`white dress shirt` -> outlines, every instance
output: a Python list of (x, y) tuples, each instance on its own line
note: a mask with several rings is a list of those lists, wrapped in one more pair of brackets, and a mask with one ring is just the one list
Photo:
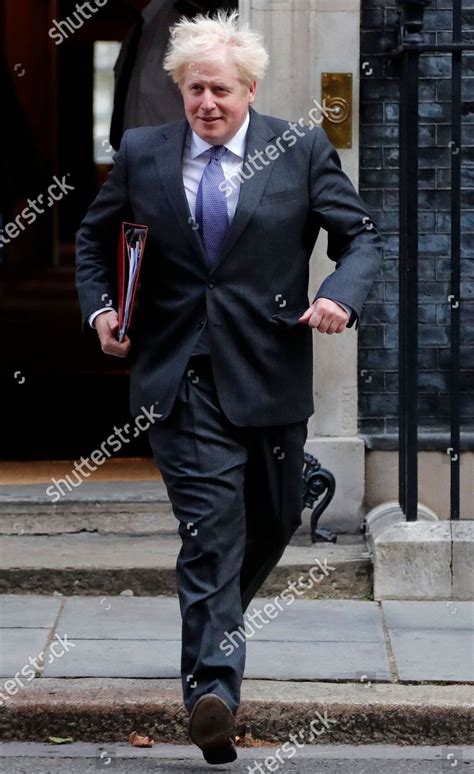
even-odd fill
[[(195, 132), (189, 128), (185, 142), (182, 165), (183, 183), (190, 212), (193, 218), (195, 218), (197, 192), (201, 178), (210, 158), (210, 149), (213, 145), (205, 141)], [(242, 169), (245, 151), (246, 136), (250, 118), (248, 111), (245, 120), (234, 136), (224, 144), (226, 150), (221, 159), (224, 176), (229, 183), (227, 190), (231, 189), (231, 193), (226, 198), (230, 225), (234, 216), (239, 196), (240, 186), (240, 176), (236, 173)], [(97, 315), (105, 311), (111, 311), (110, 307), (103, 307), (89, 316), (89, 324), (94, 327), (93, 323)], [(343, 308), (351, 315), (351, 310), (344, 304), (336, 302)]]
[[(183, 182), (190, 211), (195, 218), (196, 198), (199, 185), (205, 168), (210, 160), (210, 150), (214, 145), (205, 141), (193, 131), (188, 131), (183, 156)], [(226, 198), (230, 225), (234, 216), (238, 201), (240, 186), (240, 177), (237, 173), (241, 170), (243, 164), (247, 132), (250, 116), (248, 111), (246, 117), (238, 132), (223, 146), (227, 149), (221, 159), (224, 176), (230, 185), (226, 187), (232, 191)]]

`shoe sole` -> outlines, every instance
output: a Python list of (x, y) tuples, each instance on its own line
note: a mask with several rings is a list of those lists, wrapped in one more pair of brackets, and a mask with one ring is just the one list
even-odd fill
[(238, 755), (232, 738), (235, 733), (235, 717), (222, 699), (216, 695), (210, 694), (200, 698), (194, 706), (190, 717), (189, 730), (190, 739), (201, 749), (207, 762), (212, 763), (222, 763), (234, 761)]

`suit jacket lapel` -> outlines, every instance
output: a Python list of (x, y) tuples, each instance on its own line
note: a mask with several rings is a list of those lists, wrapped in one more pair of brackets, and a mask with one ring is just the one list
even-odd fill
[(271, 162), (266, 165), (260, 165), (256, 166), (254, 162), (249, 161), (250, 157), (255, 157), (256, 151), (263, 151), (271, 139), (275, 137), (275, 133), (262, 116), (250, 106), (250, 120), (247, 134), (244, 161), (242, 167), (242, 174), (237, 208), (229, 230), (223, 243), (218, 261), (216, 263), (216, 267), (222, 262), (245, 228), (260, 200), (273, 167)]
[(182, 176), (182, 159), (188, 126), (187, 119), (182, 119), (174, 124), (172, 129), (163, 130), (162, 134), (165, 140), (155, 152), (155, 158), (158, 174), (162, 182), (165, 192), (178, 220), (180, 232), (190, 241), (192, 247), (201, 257), (205, 265), (207, 258), (197, 230), (194, 226), (194, 222), (188, 204)]

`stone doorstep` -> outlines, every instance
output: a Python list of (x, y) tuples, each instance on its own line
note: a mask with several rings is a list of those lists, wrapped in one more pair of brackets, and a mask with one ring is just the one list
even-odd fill
[(88, 503), (75, 503), (51, 505), (39, 503), (30, 503), (0, 504), (0, 535), (63, 535), (85, 533), (130, 535), (174, 535), (177, 531), (178, 523), (173, 513), (169, 502), (162, 500), (154, 503), (139, 502), (115, 503), (92, 502)]
[(54, 499), (46, 493), (51, 481), (42, 484), (0, 485), (0, 507), (15, 505), (42, 505), (51, 507), (79, 503), (99, 503), (103, 504), (110, 503), (114, 505), (122, 503), (146, 503), (169, 502), (165, 485), (161, 479), (150, 481), (139, 481), (89, 482), (85, 481), (83, 485), (70, 491), (63, 487), (64, 494), (55, 504)]
[[(165, 485), (161, 480), (135, 482), (119, 481), (111, 483), (89, 482), (70, 492), (66, 492), (56, 503), (46, 494), (49, 484), (15, 485), (0, 485), (0, 535), (36, 535), (73, 534), (83, 532), (106, 534), (176, 534), (178, 523), (173, 513)], [(309, 543), (311, 509), (303, 509), (303, 522), (297, 534), (307, 536)], [(346, 536), (347, 529), (335, 528), (341, 538), (349, 537), (356, 540), (362, 538), (361, 531)], [(323, 514), (320, 526), (330, 527), (339, 520)]]
[[(241, 702), (237, 718), (237, 735), (242, 736), (249, 730), (253, 739), (278, 744), (287, 741), (289, 733), (308, 726), (314, 718), (322, 717), (327, 720), (327, 732), (315, 738), (314, 743), (357, 744), (390, 743), (414, 745), (463, 745), (469, 743), (473, 717), (471, 686), (458, 685), (444, 686), (421, 685), (337, 683), (243, 680)], [(74, 679), (42, 678), (29, 683), (0, 710), (0, 738), (4, 741), (45, 741), (49, 735), (72, 736), (75, 741), (102, 742), (124, 742), (132, 730), (152, 735), (157, 743), (189, 744), (187, 732), (188, 714), (182, 705), (181, 680)]]
[[(0, 569), (0, 594), (20, 593), (25, 594), (51, 594), (58, 593), (70, 596), (78, 594), (101, 595), (116, 595), (130, 589), (135, 596), (177, 595), (176, 576), (175, 570), (171, 568), (94, 569), (17, 569)], [(337, 572), (337, 580), (330, 577), (300, 594), (303, 599), (372, 599), (372, 566), (369, 560), (362, 562), (353, 562), (340, 567)], [(298, 579), (299, 575), (309, 571), (310, 565), (296, 565), (285, 567), (276, 567), (258, 592), (270, 597), (280, 593), (287, 583), (288, 579)]]
[[(6, 536), (2, 538), (3, 550), (0, 554), (0, 593), (67, 594), (119, 594), (128, 588), (137, 596), (162, 594), (176, 596), (176, 561), (180, 547), (180, 539), (176, 534), (139, 536), (83, 534), (76, 535), (26, 536)], [(322, 580), (304, 592), (307, 599), (320, 597), (366, 599), (372, 595), (372, 564), (364, 543), (342, 545), (306, 543), (307, 538), (299, 535), (299, 542), (305, 541), (304, 545), (289, 544), (280, 562), (262, 587), (262, 594), (271, 596), (280, 592), (289, 579), (296, 579), (316, 566), (316, 560), (332, 568), (326, 576), (317, 571)]]
[[(143, 535), (177, 535), (178, 522), (168, 501), (162, 500), (153, 503), (139, 502), (116, 503), (91, 502), (50, 505), (43, 503), (0, 503), (0, 536), (45, 535), (65, 535), (83, 533), (112, 534), (136, 536)], [(298, 536), (306, 538), (306, 545), (311, 545), (310, 534), (310, 509), (303, 511), (303, 522), (298, 531)], [(357, 541), (362, 538), (362, 534), (353, 534), (337, 533), (339, 542), (345, 539)], [(325, 525), (330, 528), (330, 522)]]
[(8, 486), (0, 484), (0, 534), (8, 535), (49, 534), (71, 534), (81, 532), (131, 534), (176, 533), (177, 526), (164, 483), (158, 480), (147, 482), (86, 483), (72, 492), (65, 491), (65, 496), (55, 503), (46, 493), (49, 484)]
[[(83, 533), (112, 534), (136, 536), (143, 535), (177, 535), (178, 522), (173, 513), (170, 502), (163, 499), (154, 503), (138, 502), (116, 503), (91, 502), (50, 505), (43, 503), (0, 503), (0, 535), (10, 536), (33, 535), (63, 535)], [(310, 508), (303, 513), (303, 522), (298, 531), (298, 536), (305, 536), (307, 545), (311, 545), (310, 536)], [(338, 540), (350, 538), (356, 541), (362, 537), (360, 534), (347, 535), (343, 533), (338, 533)], [(324, 526), (330, 526), (330, 522)]]
[[(41, 501), (7, 502), (0, 500), (0, 535), (12, 536), (17, 535), (64, 535), (88, 532), (101, 534), (146, 535), (177, 535), (178, 523), (168, 499), (162, 495), (153, 502), (131, 501), (110, 502), (98, 500), (62, 502), (55, 504), (46, 503)], [(298, 531), (299, 536), (305, 536), (310, 545), (310, 521), (311, 509), (306, 509), (303, 513), (303, 522)], [(335, 530), (338, 535), (338, 540), (346, 539), (361, 540), (361, 533), (347, 534)], [(330, 519), (323, 525), (324, 517), (321, 522), (322, 526), (331, 527)]]
[[(131, 589), (137, 595), (176, 594), (175, 565), (180, 546), (176, 522), (164, 483), (158, 480), (143, 482), (85, 483), (54, 504), (46, 493), (47, 484), (9, 486), (0, 484), (0, 529), (3, 551), (0, 555), (0, 593), (118, 594), (125, 589)], [(311, 544), (309, 520), (310, 510), (305, 510), (302, 523), (281, 562), (263, 586), (263, 593), (269, 595), (277, 594), (288, 577), (309, 571), (314, 562), (313, 555), (325, 558), (337, 568), (334, 577), (326, 578), (305, 597), (368, 599), (372, 594), (372, 568), (362, 535), (340, 535), (338, 544)]]

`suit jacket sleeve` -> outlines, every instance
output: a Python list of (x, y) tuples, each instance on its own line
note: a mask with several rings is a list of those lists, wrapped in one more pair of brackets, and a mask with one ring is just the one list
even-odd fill
[(321, 297), (344, 303), (351, 307), (353, 311), (347, 327), (351, 327), (355, 322), (357, 328), (361, 311), (372, 284), (379, 271), (382, 257), (382, 239), (360, 196), (347, 176), (342, 170), (339, 156), (323, 129), (317, 129), (312, 148), (310, 172), (310, 186), (311, 208), (320, 225), (328, 234), (328, 257), (336, 263), (335, 271), (325, 278), (312, 302)]
[(114, 165), (105, 183), (84, 217), (76, 236), (76, 287), (78, 292), (84, 330), (91, 330), (88, 320), (92, 313), (107, 306), (116, 309), (117, 244), (122, 221), (130, 221), (132, 218), (128, 195), (127, 174), (127, 133), (125, 133), (118, 152), (114, 156)]

